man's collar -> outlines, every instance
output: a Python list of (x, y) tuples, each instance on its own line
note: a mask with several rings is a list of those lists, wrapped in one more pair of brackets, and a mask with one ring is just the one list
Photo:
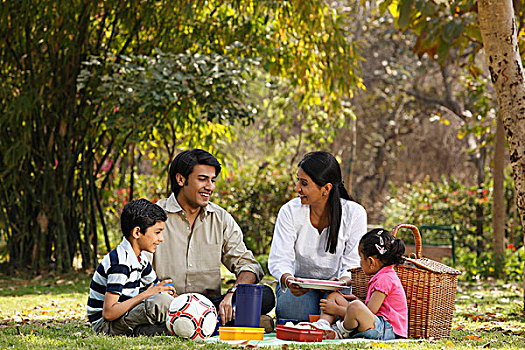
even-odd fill
[[(183, 211), (183, 209), (178, 202), (176, 197), (174, 193), (172, 193), (168, 198), (166, 203), (165, 210), (168, 212), (172, 213), (176, 213), (182, 211)], [(209, 204), (205, 206), (199, 215), (202, 215), (202, 213), (216, 212), (218, 210), (217, 209), (213, 203), (209, 202)]]

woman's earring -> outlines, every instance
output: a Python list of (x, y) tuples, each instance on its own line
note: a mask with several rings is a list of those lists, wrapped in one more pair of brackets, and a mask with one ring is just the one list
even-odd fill
[(323, 196), (326, 196), (327, 195), (326, 191), (324, 194), (323, 192)]

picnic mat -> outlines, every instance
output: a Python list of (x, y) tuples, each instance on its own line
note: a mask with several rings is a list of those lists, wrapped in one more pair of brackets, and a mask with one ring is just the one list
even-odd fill
[(321, 342), (301, 342), (284, 340), (276, 338), (276, 332), (265, 334), (263, 340), (220, 340), (218, 336), (214, 336), (204, 340), (205, 342), (214, 343), (220, 342), (225, 343), (232, 345), (254, 347), (266, 347), (281, 346), (285, 344), (291, 345), (292, 344), (297, 344), (324, 345), (332, 345), (344, 343), (374, 342), (376, 343), (403, 342), (409, 342), (414, 340), (406, 339), (398, 339), (387, 341), (381, 341), (361, 338), (349, 339), (327, 340), (329, 339), (324, 340)]

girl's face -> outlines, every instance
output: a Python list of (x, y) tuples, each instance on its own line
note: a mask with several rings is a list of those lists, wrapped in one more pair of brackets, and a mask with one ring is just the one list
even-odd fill
[[(322, 203), (327, 201), (328, 197), (327, 189), (323, 186), (318, 186), (306, 173), (302, 168), (299, 168), (297, 172), (297, 181), (296, 185), (294, 189), (299, 195), (302, 204), (307, 204), (309, 205)], [(323, 196), (324, 192), (327, 194)]]
[(374, 257), (365, 257), (362, 252), (360, 247), (359, 246), (360, 265), (366, 275), (371, 275), (376, 274), (383, 265), (380, 260)]

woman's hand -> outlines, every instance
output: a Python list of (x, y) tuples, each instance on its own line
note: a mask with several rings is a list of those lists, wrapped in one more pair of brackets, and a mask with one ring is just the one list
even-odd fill
[(284, 274), (281, 278), (281, 286), (284, 288), (288, 288), (293, 295), (297, 297), (298, 297), (305, 294), (306, 293), (312, 289), (307, 288), (303, 288), (298, 285), (298, 284), (292, 282), (295, 281), (301, 282), (302, 280), (299, 278), (297, 278), (292, 275), (288, 273), (289, 274)]

